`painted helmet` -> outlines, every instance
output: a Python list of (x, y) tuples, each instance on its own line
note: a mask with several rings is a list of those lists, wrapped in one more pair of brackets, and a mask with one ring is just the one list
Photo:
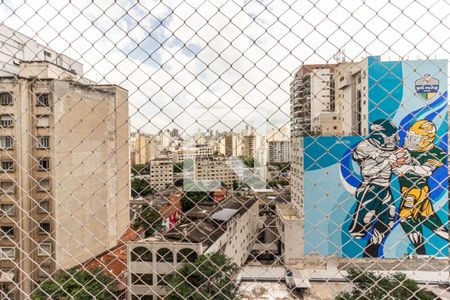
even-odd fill
[(397, 128), (394, 126), (392, 122), (386, 119), (380, 119), (371, 123), (369, 129), (369, 136), (368, 138), (371, 143), (378, 148), (384, 150), (395, 150), (399, 141)]
[(406, 134), (405, 143), (404, 142), (405, 147), (409, 150), (416, 151), (426, 151), (432, 149), (434, 146), (434, 142), (436, 135), (436, 127), (431, 121), (427, 120), (418, 120), (410, 126)]

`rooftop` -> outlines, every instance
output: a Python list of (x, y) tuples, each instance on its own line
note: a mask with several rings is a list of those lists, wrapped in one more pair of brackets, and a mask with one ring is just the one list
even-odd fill
[(195, 243), (201, 243), (207, 246), (212, 245), (226, 230), (227, 224), (231, 217), (245, 213), (258, 199), (254, 197), (238, 196), (230, 196), (219, 203), (213, 202), (204, 202), (198, 205), (187, 212), (177, 225), (165, 233), (161, 237), (162, 240)]

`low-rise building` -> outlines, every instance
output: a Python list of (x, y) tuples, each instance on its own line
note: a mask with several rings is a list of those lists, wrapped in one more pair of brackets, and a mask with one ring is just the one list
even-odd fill
[(181, 200), (183, 195), (182, 191), (175, 188), (170, 188), (162, 192), (158, 192), (134, 199), (130, 200), (130, 213), (132, 224), (133, 224), (140, 214), (146, 207), (150, 206), (154, 208), (161, 214), (163, 226), (166, 229), (170, 229), (177, 224), (181, 216)]
[(257, 220), (258, 216), (258, 200), (254, 197), (237, 197), (233, 196), (224, 200), (218, 205), (214, 202), (201, 204), (187, 212), (185, 216), (175, 227), (161, 235), (129, 243), (128, 248), (128, 275), (129, 299), (160, 299), (169, 292), (167, 281), (167, 275), (175, 271), (184, 263), (188, 261), (194, 261), (199, 255), (221, 251), (235, 263), (241, 266), (246, 262), (254, 244), (258, 226)]

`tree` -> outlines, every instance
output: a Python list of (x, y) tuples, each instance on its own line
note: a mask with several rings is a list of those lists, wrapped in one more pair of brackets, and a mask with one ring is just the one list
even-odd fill
[(131, 173), (133, 176), (148, 175), (149, 173), (149, 165), (147, 164), (136, 164), (131, 167)]
[(277, 185), (284, 186), (285, 186), (289, 185), (289, 181), (286, 179), (274, 179), (276, 180), (269, 181), (268, 184), (271, 187), (277, 187)]
[(239, 156), (239, 157), (244, 163), (247, 167), (252, 168), (254, 167), (254, 158), (249, 156)]
[(145, 237), (151, 236), (156, 232), (164, 228), (162, 224), (163, 219), (159, 211), (151, 206), (145, 206), (138, 214), (134, 224), (136, 228), (143, 228), (145, 231)]
[(33, 299), (39, 300), (56, 299), (66, 299), (85, 300), (89, 299), (106, 300), (114, 299), (114, 278), (110, 275), (104, 272), (103, 268), (95, 268), (87, 270), (76, 269), (64, 270), (57, 273), (52, 278), (48, 278), (40, 284), (33, 296)]
[(430, 300), (435, 299), (436, 296), (422, 288), (419, 288), (415, 280), (407, 278), (405, 274), (401, 273), (396, 273), (392, 275), (380, 275), (373, 272), (354, 269), (348, 269), (348, 278), (354, 285), (352, 292), (342, 292), (334, 299), (339, 300), (379, 300), (383, 299), (396, 300)]
[(201, 300), (215, 299), (220, 300), (237, 299), (237, 285), (235, 281), (239, 267), (223, 254), (219, 252), (211, 254), (199, 256), (194, 262), (189, 262), (185, 264), (175, 272), (169, 275), (169, 286), (173, 289), (165, 299), (172, 300), (184, 299)]
[(133, 198), (137, 197), (138, 196), (144, 196), (152, 192), (153, 192), (153, 190), (150, 185), (150, 183), (148, 179), (140, 178), (134, 178), (131, 183), (131, 194)]
[(249, 187), (245, 183), (239, 180), (233, 180), (233, 190), (238, 190), (245, 187)]
[(173, 173), (182, 173), (183, 171), (184, 166), (183, 162), (177, 162), (179, 163), (174, 163), (173, 166)]

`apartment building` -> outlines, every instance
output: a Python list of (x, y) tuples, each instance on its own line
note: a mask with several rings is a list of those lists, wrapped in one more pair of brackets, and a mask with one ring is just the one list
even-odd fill
[(222, 201), (219, 206), (215, 203), (204, 203), (187, 212), (185, 217), (173, 228), (158, 237), (151, 237), (143, 240), (128, 243), (128, 275), (129, 299), (139, 299), (154, 300), (163, 298), (169, 291), (167, 280), (167, 275), (177, 270), (183, 263), (195, 260), (199, 255), (221, 251), (240, 267), (244, 264), (252, 250), (259, 224), (254, 220), (258, 220), (258, 200), (254, 197), (238, 197), (232, 196)]
[(183, 196), (183, 192), (181, 190), (174, 188), (170, 188), (163, 191), (152, 192), (153, 193), (130, 200), (130, 211), (131, 223), (135, 224), (134, 223), (139, 216), (146, 207), (150, 206), (157, 210), (160, 213), (163, 220), (162, 222), (163, 226), (167, 229), (171, 229), (178, 221), (182, 214), (181, 200)]
[(53, 62), (20, 62), (16, 76), (0, 76), (0, 147), (1, 172), (0, 177), (0, 207), (1, 211), (0, 224), (3, 236), (0, 240), (0, 270), (10, 275), (7, 288), (16, 298), (27, 298), (38, 284), (58, 269), (72, 267), (114, 246), (129, 224), (129, 137), (127, 91), (117, 86), (88, 84), (75, 80), (77, 74), (52, 63)]
[(176, 151), (175, 154), (175, 158), (176, 162), (182, 162), (187, 159), (205, 158), (213, 156), (214, 152), (214, 146), (213, 146), (206, 144), (195, 144), (195, 145), (187, 147), (183, 147), (182, 149)]
[(296, 73), (293, 80), (290, 85), (290, 106), (292, 122), (291, 127), (291, 136), (302, 135), (309, 135), (319, 131), (323, 135), (331, 135), (339, 128), (329, 127), (323, 128), (316, 118), (322, 114), (331, 115), (336, 109), (334, 82), (334, 70), (337, 65), (331, 64), (303, 65)]
[(173, 171), (173, 164), (172, 159), (167, 156), (158, 156), (160, 157), (150, 160), (149, 165), (149, 175), (150, 183), (151, 187), (157, 190), (162, 190), (173, 184), (174, 180)]
[(225, 159), (221, 158), (205, 158), (203, 159), (197, 159), (195, 160), (193, 176), (195, 181), (214, 181), (221, 182), (225, 183), (228, 187), (232, 187), (234, 181), (238, 179), (237, 173), (234, 167), (234, 164)]
[[(338, 115), (336, 116), (339, 121), (335, 135), (368, 135), (368, 129), (368, 60), (367, 58), (359, 62), (339, 63), (336, 67), (334, 72), (335, 84), (335, 96), (336, 108)], [(327, 126), (327, 120), (319, 120), (323, 126)]]

